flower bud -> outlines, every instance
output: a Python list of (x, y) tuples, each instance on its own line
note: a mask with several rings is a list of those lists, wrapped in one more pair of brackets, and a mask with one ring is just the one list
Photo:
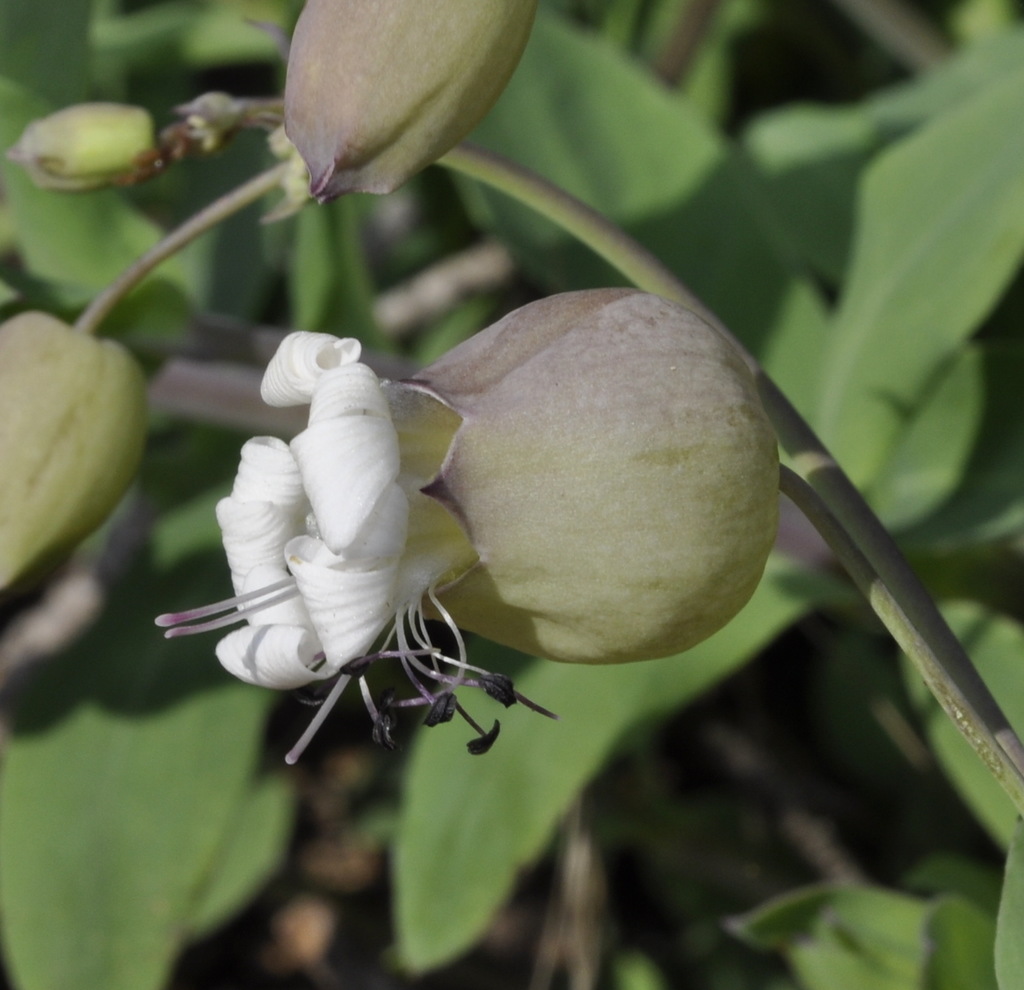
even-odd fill
[(560, 295), (523, 307), (450, 352), (408, 384), (438, 398), (462, 418), (437, 479), (424, 489), (458, 519), (480, 560), (466, 574), (436, 591), (458, 625), (531, 654), (565, 662), (608, 663), (654, 658), (686, 650), (725, 625), (749, 599), (759, 581), (776, 532), (778, 505), (778, 458), (776, 441), (749, 370), (730, 343), (692, 312), (660, 298), (628, 290), (599, 290)]
[(142, 452), (146, 424), (144, 379), (136, 363), (120, 345), (74, 332), (71, 327), (45, 313), (27, 311), (0, 325), (0, 526), (0, 590), (28, 581), (56, 562), (107, 517), (130, 483)]
[(527, 41), (536, 8), (536, 0), (435, 0), (429, 3), (400, 0), (308, 0), (296, 26), (290, 52), (285, 93), (285, 128), (310, 170), (310, 193), (323, 202), (347, 192), (388, 193), (449, 150), (473, 128), (496, 101), (518, 62)]
[(139, 107), (110, 103), (86, 103), (71, 106), (29, 124), (18, 141), (7, 153), (8, 158), (24, 166), (37, 187), (62, 191), (83, 191), (103, 187), (132, 172), (138, 156), (154, 149), (154, 125), (147, 111)]

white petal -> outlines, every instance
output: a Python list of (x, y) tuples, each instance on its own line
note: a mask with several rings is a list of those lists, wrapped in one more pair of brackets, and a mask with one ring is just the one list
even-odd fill
[(256, 437), (247, 441), (242, 448), (239, 468), (233, 485), (232, 496), (240, 501), (267, 501), (303, 514), (307, 511), (301, 475), (288, 445), (276, 437)]
[(269, 502), (245, 502), (229, 497), (220, 500), (216, 507), (216, 517), (222, 531), (222, 539), (236, 593), (242, 593), (248, 575), (256, 568), (262, 566), (283, 566), (286, 543), (301, 532), (293, 518)]
[(374, 416), (347, 416), (314, 424), (292, 441), (291, 448), (299, 465), (321, 538), (331, 551), (341, 555), (362, 529), (382, 496), (396, 479), (399, 471), (399, 451), (396, 433), (391, 421)]
[(315, 636), (305, 628), (285, 625), (247, 626), (236, 630), (221, 639), (216, 648), (216, 655), (226, 670), (241, 680), (254, 685), (278, 689), (292, 689), (329, 676), (323, 668), (314, 672), (310, 668), (319, 649)]
[(358, 415), (372, 415), (390, 420), (390, 409), (381, 388), (380, 381), (374, 372), (364, 364), (356, 363), (347, 365), (325, 372), (315, 387), (312, 398), (309, 419), (310, 424), (341, 416)]
[(340, 556), (349, 561), (370, 558), (401, 556), (405, 548), (409, 517), (409, 500), (397, 483), (392, 483), (383, 493), (361, 529)]
[[(261, 608), (248, 617), (249, 623), (254, 626), (265, 625), (292, 625), (306, 628), (311, 634), (315, 635), (311, 620), (300, 593), (294, 585), (291, 575), (284, 565), (284, 554), (282, 550), (279, 560), (273, 564), (257, 566), (250, 570), (242, 583), (239, 594), (247, 594), (277, 585), (287, 578), (293, 585), (293, 594), (276, 604)], [(284, 591), (273, 596), (284, 595)]]
[(299, 331), (290, 334), (283, 340), (265, 372), (261, 387), (262, 398), (268, 404), (274, 406), (286, 406), (301, 405), (309, 402), (316, 384), (325, 370), (358, 361), (361, 351), (359, 342), (351, 338), (339, 338), (328, 334)]
[(394, 589), (398, 568), (397, 557), (355, 562), (344, 561), (332, 554), (320, 541), (307, 537), (299, 537), (290, 542), (286, 550), (289, 568), (294, 576), (327, 657), (326, 669), (335, 672), (346, 662), (365, 654), (395, 615)]

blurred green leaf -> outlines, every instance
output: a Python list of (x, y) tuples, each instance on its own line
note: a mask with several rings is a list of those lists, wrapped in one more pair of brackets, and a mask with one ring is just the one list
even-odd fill
[[(787, 268), (766, 215), (759, 180), (752, 169), (684, 99), (672, 94), (622, 52), (552, 16), (540, 16), (519, 69), (501, 99), (473, 135), (473, 140), (537, 171), (626, 228), (684, 280), (756, 352), (761, 354), (798, 405), (812, 391), (823, 323), (823, 306), (810, 285)], [(520, 205), (466, 182), (480, 220), (499, 234), (534, 278), (553, 291), (622, 283), (622, 278), (551, 224)]]
[[(284, 796), (279, 789), (253, 792), (265, 715), (274, 695), (237, 684), (220, 670), (207, 639), (165, 641), (152, 624), (153, 613), (219, 597), (221, 568), (209, 557), (195, 558), (161, 575), (142, 565), (117, 590), (116, 604), (83, 640), (39, 674), (21, 700), (0, 783), (0, 903), (6, 964), (19, 990), (59, 990), (70, 987), (139, 990), (164, 986), (175, 956), (190, 929), (224, 915), (253, 887), (270, 864), (269, 846), (280, 839)], [(234, 850), (245, 811), (259, 807), (268, 818)]]
[(927, 903), (885, 889), (851, 886), (813, 887), (782, 896), (731, 922), (730, 929), (752, 945), (783, 952), (805, 990), (920, 990), (925, 949), (921, 933), (929, 911)]
[(995, 936), (995, 919), (970, 901), (954, 897), (945, 897), (938, 902), (926, 924), (925, 937), (929, 949), (924, 972), (923, 990), (997, 990), (993, 959), (993, 943)]
[(891, 529), (903, 529), (924, 517), (948, 499), (967, 473), (970, 456), (981, 431), (985, 387), (982, 355), (974, 348), (966, 348), (944, 366), (938, 368), (923, 392), (921, 400), (908, 415), (906, 425), (870, 488), (869, 497), (875, 509)]
[(1006, 865), (1003, 891), (998, 914), (995, 941), (995, 967), (999, 990), (1022, 990), (1024, 986), (1024, 939), (1021, 934), (1024, 930), (1024, 824), (1018, 821), (1010, 847)]
[(840, 282), (846, 270), (853, 233), (857, 185), (861, 173), (879, 149), (1019, 69), (1024, 57), (1024, 29), (993, 36), (958, 52), (928, 72), (869, 96), (859, 103), (842, 106), (800, 103), (789, 104), (756, 117), (743, 134), (744, 147), (753, 157), (763, 175), (781, 236), (802, 262), (834, 284)]
[(873, 479), (890, 452), (911, 409), (940, 365), (994, 304), (1018, 264), (1024, 243), (1024, 72), (1016, 72), (939, 117), (880, 156), (865, 175), (859, 207), (855, 249), (849, 279), (836, 316), (821, 384), (820, 430), (856, 482)]
[(291, 305), (291, 325), (297, 329), (328, 332), (357, 337), (367, 345), (380, 349), (390, 349), (390, 343), (378, 330), (373, 313), (374, 286), (361, 246), (359, 225), (364, 197), (347, 196), (325, 206), (310, 206), (298, 214), (294, 259), (289, 271), (289, 290)]
[(150, 69), (162, 64), (198, 67), (238, 62), (277, 61), (280, 57), (273, 37), (257, 25), (261, 22), (280, 24), (288, 20), (287, 6), (278, 0), (222, 0), (213, 4), (192, 0), (173, 0), (134, 10), (126, 14), (98, 17), (92, 39), (98, 56), (115, 61), (121, 68)]
[(1021, 414), (1020, 383), (1024, 374), (1024, 347), (1010, 344), (984, 342), (978, 346), (982, 361), (984, 408), (976, 441), (957, 488), (937, 510), (906, 533), (904, 538), (915, 544), (933, 543), (958, 545), (999, 539), (1024, 530), (1024, 418)]
[[(93, 0), (0, 0), (0, 65), (4, 76), (57, 107), (84, 100), (87, 94), (89, 63), (89, 29)], [(0, 150), (6, 150), (9, 144), (1, 127), (5, 112), (0, 109)]]
[[(775, 561), (750, 604), (728, 627), (683, 656), (623, 666), (585, 667), (535, 662), (516, 684), (520, 692), (562, 715), (555, 723), (518, 708), (504, 716), (501, 737), (485, 758), (471, 758), (465, 751), (465, 738), (454, 726), (419, 733), (409, 766), (395, 852), (395, 875), (399, 950), (404, 963), (417, 971), (433, 967), (465, 950), (482, 932), (509, 891), (517, 871), (539, 853), (575, 793), (592, 776), (627, 729), (641, 722), (648, 724), (678, 708), (736, 668), (816, 602), (835, 593), (835, 589)], [(484, 643), (479, 646), (477, 662), (487, 666)]]
[(797, 104), (757, 118), (744, 135), (745, 146), (765, 176), (769, 196), (778, 215), (779, 226), (792, 250), (808, 265), (835, 284), (840, 281), (845, 271), (853, 232), (856, 180), (882, 138), (865, 107), (857, 106), (839, 108)]
[(952, 853), (931, 855), (916, 865), (904, 878), (904, 883), (910, 890), (927, 894), (954, 894), (973, 903), (990, 915), (994, 914), (999, 903), (1001, 884), (999, 872), (988, 863)]
[(637, 952), (621, 954), (614, 962), (615, 986), (617, 990), (667, 990), (669, 985), (663, 975), (649, 957)]
[(281, 776), (265, 776), (257, 781), (236, 807), (233, 820), (226, 831), (224, 845), (207, 884), (187, 918), (190, 935), (202, 935), (222, 923), (251, 900), (285, 855), (293, 818), (293, 795)]
[(1008, 76), (1018, 72), (1024, 58), (1024, 27), (1018, 25), (998, 34), (994, 34), (960, 50), (928, 72), (884, 90), (865, 101), (866, 108), (882, 132), (890, 136), (896, 136), (940, 113), (946, 112)]

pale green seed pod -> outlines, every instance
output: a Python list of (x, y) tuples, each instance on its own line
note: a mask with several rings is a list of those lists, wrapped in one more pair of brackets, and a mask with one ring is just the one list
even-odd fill
[(536, 9), (534, 0), (309, 0), (297, 23), (290, 50), (285, 96), (285, 130), (310, 169), (310, 193), (322, 202), (348, 192), (388, 193), (452, 148), (477, 124), (499, 96), (525, 48)]
[(614, 663), (671, 655), (693, 646), (726, 624), (745, 605), (759, 581), (775, 536), (778, 510), (778, 456), (775, 436), (758, 397), (752, 375), (732, 345), (693, 312), (652, 295), (626, 290), (599, 290), (554, 296), (520, 309), (450, 352), (407, 384), (441, 401), (462, 417), (438, 476), (425, 490), (459, 520), (480, 562), (438, 591), (458, 625), (531, 654), (569, 662)]
[(148, 112), (140, 107), (111, 103), (86, 103), (71, 106), (29, 124), (17, 142), (7, 153), (8, 158), (24, 166), (33, 181), (42, 188), (64, 191), (85, 191), (109, 185), (117, 179), (131, 174), (138, 156), (155, 149), (153, 122)]
[(105, 519), (123, 495), (135, 473), (142, 451), (146, 427), (145, 381), (137, 364), (121, 345), (74, 332), (70, 326), (43, 312), (26, 312), (0, 324), (0, 514), (0, 590), (26, 584), (62, 558)]

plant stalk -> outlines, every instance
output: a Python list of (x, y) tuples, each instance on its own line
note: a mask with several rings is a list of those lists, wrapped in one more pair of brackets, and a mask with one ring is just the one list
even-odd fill
[(74, 325), (75, 331), (94, 335), (102, 322), (127, 293), (155, 268), (195, 239), (228, 217), (254, 202), (278, 186), (290, 166), (286, 163), (277, 165), (246, 182), (209, 204), (171, 232), (135, 261), (97, 295), (80, 315)]

